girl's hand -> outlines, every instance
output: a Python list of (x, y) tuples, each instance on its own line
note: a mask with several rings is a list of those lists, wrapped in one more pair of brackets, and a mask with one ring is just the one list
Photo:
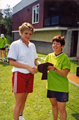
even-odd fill
[(48, 70), (50, 70), (54, 71), (55, 70), (55, 66), (48, 66)]

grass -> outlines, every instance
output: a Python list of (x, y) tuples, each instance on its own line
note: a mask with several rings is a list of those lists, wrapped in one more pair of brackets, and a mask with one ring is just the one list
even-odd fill
[(71, 69), (69, 73), (72, 74), (76, 74), (76, 70), (78, 66), (79, 68), (78, 61), (79, 60), (70, 60), (71, 62)]
[[(51, 105), (49, 99), (46, 98), (46, 80), (41, 80), (41, 73), (36, 73), (38, 74), (35, 74), (34, 86), (34, 90), (33, 93), (29, 94), (27, 99), (24, 111), (24, 113), (23, 117), (27, 120), (53, 120), (52, 115)], [(11, 79), (12, 75), (12, 71), (11, 73), (12, 66), (11, 66), (7, 63), (0, 63), (0, 120), (13, 120), (13, 111), (14, 101), (15, 103), (14, 98), (14, 96), (12, 92), (11, 93), (12, 87)], [(69, 93), (70, 91), (69, 98), (69, 102), (67, 102), (67, 120), (79, 120), (79, 87), (76, 86), (69, 82)], [(76, 67), (78, 66), (78, 62), (75, 60), (76, 61), (71, 60), (71, 69), (70, 74), (75, 74), (76, 72)], [(41, 56), (43, 57), (47, 56), (46, 55), (38, 53), (39, 59), (42, 63), (43, 61), (44, 60), (40, 58)], [(58, 120), (60, 120), (59, 117)]]

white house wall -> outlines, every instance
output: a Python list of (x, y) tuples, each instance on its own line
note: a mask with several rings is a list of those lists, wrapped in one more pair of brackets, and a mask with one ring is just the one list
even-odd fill
[(13, 14), (14, 14), (26, 7), (31, 4), (39, 0), (22, 0), (22, 1), (17, 4), (17, 5), (13, 7)]
[(70, 58), (70, 54), (71, 44), (71, 39), (72, 31), (71, 31), (68, 29), (66, 33), (65, 35), (64, 33), (65, 41), (65, 46), (64, 46), (63, 50)]

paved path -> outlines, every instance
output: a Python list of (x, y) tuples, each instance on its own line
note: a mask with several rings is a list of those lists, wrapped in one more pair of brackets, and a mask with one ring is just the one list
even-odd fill
[(79, 77), (77, 76), (75, 75), (77, 74), (69, 74), (67, 77), (69, 81), (78, 86), (79, 88)]

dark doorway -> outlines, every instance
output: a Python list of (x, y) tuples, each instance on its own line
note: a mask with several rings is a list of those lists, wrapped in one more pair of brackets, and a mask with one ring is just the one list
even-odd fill
[(73, 57), (76, 57), (77, 52), (77, 48), (78, 38), (78, 31), (72, 31), (72, 35), (71, 44), (71, 55), (69, 56)]

